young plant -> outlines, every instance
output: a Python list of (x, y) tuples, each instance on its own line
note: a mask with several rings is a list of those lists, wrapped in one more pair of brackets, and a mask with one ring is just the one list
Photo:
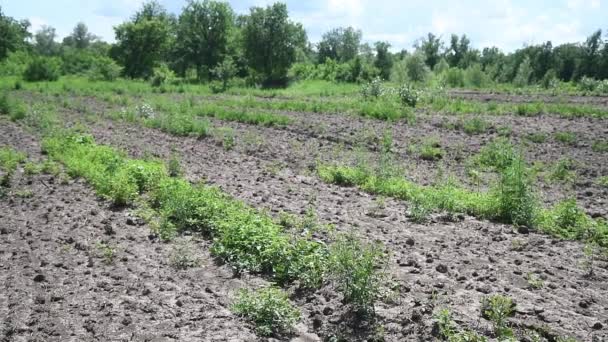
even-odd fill
[(506, 223), (511, 223), (517, 226), (525, 226), (529, 227), (533, 226), (537, 204), (533, 191), (531, 182), (529, 178), (521, 156), (502, 172), (497, 195), (499, 206), (499, 218)]
[(485, 133), (491, 125), (480, 117), (475, 117), (464, 121), (462, 125), (464, 132), (469, 135), (473, 135)]
[(383, 282), (386, 276), (381, 268), (384, 263), (384, 251), (376, 244), (365, 244), (351, 235), (345, 235), (340, 237), (330, 246), (329, 255), (329, 264), (330, 276), (334, 282), (337, 288), (343, 295), (346, 302), (351, 303), (358, 312), (362, 314), (374, 313), (374, 303), (379, 298)]
[(434, 161), (443, 158), (444, 155), (444, 151), (441, 147), (439, 140), (434, 138), (432, 139), (428, 139), (423, 142), (420, 148), (420, 157), (424, 160)]
[(289, 301), (287, 294), (281, 290), (273, 287), (259, 289), (255, 291), (243, 290), (239, 293), (238, 297), (232, 307), (233, 311), (251, 321), (256, 327), (256, 331), (263, 336), (268, 336), (291, 332), (294, 324), (300, 319), (300, 313)]
[(114, 262), (115, 254), (116, 250), (107, 244), (108, 243), (102, 242), (97, 242), (96, 247), (101, 254), (101, 256), (106, 264), (111, 264)]
[(539, 132), (534, 132), (536, 133), (531, 133), (526, 136), (526, 139), (534, 143), (540, 144), (545, 142), (547, 138), (547, 136), (545, 133)]
[(544, 282), (542, 278), (536, 274), (531, 272), (526, 275), (526, 279), (528, 283), (529, 288), (534, 289), (539, 289), (543, 288), (544, 284)]
[(501, 295), (492, 295), (487, 297), (482, 298), (481, 305), (481, 314), (483, 318), (490, 320), (493, 324), (496, 335), (500, 338), (509, 337), (513, 337), (513, 332), (508, 326), (507, 319), (515, 314), (516, 305), (511, 298)]

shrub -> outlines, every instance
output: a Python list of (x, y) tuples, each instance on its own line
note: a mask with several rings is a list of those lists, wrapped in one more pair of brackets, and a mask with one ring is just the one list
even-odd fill
[(445, 81), (448, 86), (454, 88), (459, 88), (464, 87), (465, 83), (464, 72), (459, 68), (456, 67), (448, 69), (445, 75)]
[(215, 68), (211, 69), (211, 73), (221, 82), (221, 87), (215, 87), (215, 91), (212, 86), (212, 91), (217, 92), (223, 92), (227, 90), (229, 85), (230, 80), (236, 76), (237, 72), (237, 68), (231, 57), (227, 57), (227, 58), (216, 66)]
[(176, 81), (176, 77), (174, 72), (165, 64), (161, 64), (160, 66), (153, 69), (153, 75), (151, 79), (151, 85), (154, 87), (160, 87), (165, 85), (170, 84)]
[(94, 63), (89, 73), (89, 79), (95, 81), (114, 81), (121, 75), (122, 69), (113, 59), (106, 57), (101, 56), (96, 58)]
[(465, 70), (465, 80), (467, 85), (471, 87), (477, 88), (481, 88), (487, 85), (490, 81), (489, 77), (484, 73), (480, 64), (475, 64)]
[(292, 330), (293, 325), (300, 319), (300, 312), (290, 303), (287, 295), (282, 290), (275, 288), (269, 287), (254, 291), (244, 290), (240, 292), (236, 301), (232, 307), (235, 313), (241, 315), (255, 324), (257, 332), (263, 336), (270, 336), (274, 334), (286, 333)]
[(596, 79), (585, 76), (583, 76), (578, 83), (578, 86), (580, 90), (592, 92), (595, 91), (599, 83)]
[(23, 79), (28, 82), (47, 81), (55, 81), (59, 79), (60, 73), (60, 64), (58, 60), (54, 58), (46, 57), (36, 57), (30, 62), (24, 71), (23, 75)]
[(498, 200), (499, 204), (499, 217), (503, 222), (529, 227), (533, 226), (537, 204), (534, 196), (532, 190), (531, 182), (528, 176), (524, 163), (521, 157), (517, 157), (512, 163), (502, 171), (499, 186)]
[(385, 89), (383, 86), (382, 81), (380, 77), (376, 77), (370, 82), (364, 84), (361, 88), (361, 93), (364, 99), (376, 99), (380, 97), (385, 94)]
[(398, 91), (399, 97), (403, 105), (411, 107), (416, 107), (420, 97), (421, 92), (414, 87), (410, 84), (403, 84)]
[(330, 275), (339, 291), (343, 294), (345, 300), (353, 305), (360, 313), (369, 313), (374, 311), (374, 304), (380, 294), (381, 286), (385, 278), (384, 273), (379, 270), (384, 261), (384, 253), (378, 244), (365, 244), (349, 235), (339, 237), (330, 247), (329, 258), (329, 265)]

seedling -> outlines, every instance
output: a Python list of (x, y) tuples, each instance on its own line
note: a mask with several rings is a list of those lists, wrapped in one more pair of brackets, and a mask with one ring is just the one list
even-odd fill
[(491, 295), (482, 299), (481, 304), (481, 313), (483, 318), (490, 320), (493, 324), (496, 335), (501, 338), (513, 336), (513, 332), (507, 325), (507, 319), (514, 315), (516, 306), (512, 299), (506, 296), (500, 295)]

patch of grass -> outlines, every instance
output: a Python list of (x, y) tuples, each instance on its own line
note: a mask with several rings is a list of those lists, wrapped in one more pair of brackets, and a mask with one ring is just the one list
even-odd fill
[(10, 180), (12, 176), (16, 170), (18, 165), (26, 159), (26, 155), (8, 146), (3, 146), (5, 147), (0, 147), (0, 171), (2, 171), (2, 174), (0, 178), (0, 187), (6, 187), (10, 186)]
[(421, 144), (419, 152), (420, 156), (423, 160), (435, 161), (443, 158), (445, 152), (441, 147), (441, 143), (437, 140), (439, 139), (431, 138), (426, 140)]
[(283, 126), (287, 125), (291, 122), (290, 118), (284, 115), (254, 112), (247, 112), (243, 109), (238, 109), (228, 108), (211, 103), (207, 103), (195, 109), (194, 112), (199, 116), (212, 117), (226, 121), (235, 121), (244, 123), (268, 126)]
[(213, 131), (213, 134), (215, 139), (224, 149), (228, 151), (233, 149), (236, 143), (235, 137), (235, 133), (233, 129), (229, 127), (221, 127)]
[(563, 159), (560, 159), (554, 166), (550, 174), (549, 175), (549, 179), (552, 181), (568, 183), (573, 183), (576, 178), (576, 172), (574, 171), (575, 167), (574, 166), (575, 164), (573, 160), (567, 158)]
[(592, 151), (599, 153), (607, 153), (608, 151), (608, 140), (595, 140), (592, 144)]
[(99, 195), (110, 200), (116, 205), (126, 205), (133, 201), (139, 193), (150, 190), (155, 187), (160, 179), (166, 176), (166, 170), (162, 162), (130, 160), (122, 153), (108, 147), (96, 145), (92, 137), (88, 135), (72, 134), (66, 137), (58, 135), (45, 139), (42, 145), (43, 151), (47, 152), (54, 159), (59, 160), (65, 165), (70, 176), (84, 178), (91, 183)]
[(526, 139), (534, 143), (540, 144), (545, 142), (547, 138), (547, 136), (545, 133), (539, 132), (535, 132), (537, 133), (529, 133), (526, 137)]
[(502, 138), (498, 138), (483, 147), (477, 155), (473, 158), (473, 162), (480, 167), (492, 169), (498, 171), (504, 170), (513, 164), (513, 163), (517, 158), (517, 153), (514, 147), (508, 139)]
[(554, 135), (555, 140), (561, 143), (568, 145), (572, 145), (575, 143), (577, 138), (575, 133), (571, 132), (556, 132)]
[(470, 330), (465, 330), (459, 331), (457, 323), (453, 321), (450, 311), (447, 309), (443, 309), (434, 315), (434, 320), (436, 325), (438, 329), (439, 335), (445, 340), (451, 342), (485, 342), (488, 340), (483, 336), (481, 336), (475, 332)]
[(603, 187), (607, 187), (608, 189), (608, 176), (604, 176), (602, 177), (598, 177), (596, 183), (597, 181), (597, 184)]
[(540, 230), (565, 239), (592, 241), (603, 247), (608, 246), (608, 225), (605, 221), (599, 220), (594, 220), (585, 213), (577, 204), (575, 199), (568, 199), (559, 203), (552, 208), (540, 211), (537, 218), (537, 225)]
[(465, 120), (462, 124), (463, 130), (466, 134), (471, 135), (481, 134), (486, 132), (491, 126), (491, 124), (479, 117), (476, 117)]
[(17, 100), (13, 98), (9, 98), (8, 93), (4, 92), (4, 93), (0, 94), (0, 115), (8, 115), (11, 121), (18, 121), (24, 119), (26, 115), (26, 111), (25, 107), (22, 102)]
[(232, 306), (232, 310), (236, 313), (243, 316), (255, 325), (257, 333), (263, 336), (279, 335), (290, 332), (295, 324), (300, 318), (300, 313), (289, 301), (288, 295), (279, 289), (271, 287), (267, 287), (255, 291), (243, 290), (239, 293), (238, 298)]

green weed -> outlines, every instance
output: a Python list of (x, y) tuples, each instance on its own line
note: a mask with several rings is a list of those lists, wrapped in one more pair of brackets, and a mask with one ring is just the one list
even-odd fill
[(277, 288), (269, 287), (254, 291), (242, 290), (239, 294), (237, 299), (233, 305), (232, 310), (255, 324), (257, 332), (263, 336), (268, 336), (281, 334), (290, 332), (295, 324), (300, 318), (300, 313), (289, 301), (287, 294)]
[(338, 289), (343, 295), (345, 300), (350, 303), (361, 313), (370, 313), (374, 312), (374, 303), (379, 298), (382, 285), (385, 279), (385, 274), (381, 270), (384, 263), (384, 252), (380, 246), (375, 244), (364, 244), (352, 236), (347, 235), (339, 237), (335, 243), (330, 247), (329, 259), (329, 263), (331, 271), (331, 276)]
[(569, 145), (573, 145), (576, 141), (577, 138), (574, 132), (556, 132), (554, 135), (555, 140), (561, 143)]
[(499, 338), (507, 338), (513, 336), (513, 332), (508, 326), (507, 319), (515, 314), (516, 306), (512, 299), (506, 296), (500, 295), (491, 295), (482, 299), (481, 304), (481, 315), (492, 322), (494, 326), (494, 331)]

